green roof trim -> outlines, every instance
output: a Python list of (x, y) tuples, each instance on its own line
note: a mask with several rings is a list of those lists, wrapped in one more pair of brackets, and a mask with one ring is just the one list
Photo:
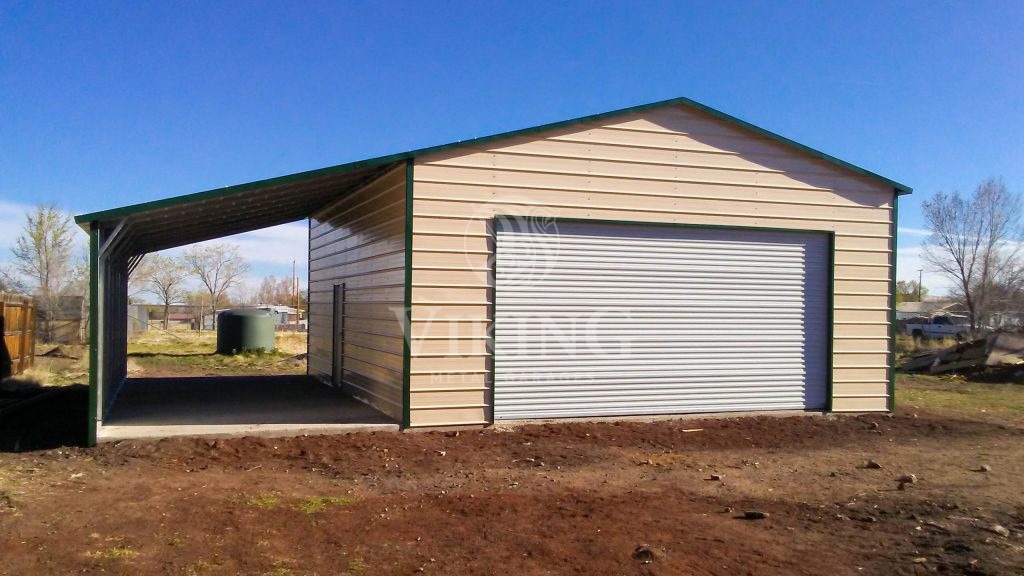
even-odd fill
[(85, 225), (94, 222), (108, 221), (150, 210), (180, 205), (206, 199), (218, 198), (251, 190), (281, 185), (344, 173), (355, 170), (399, 162), (434, 153), (496, 141), (594, 121), (616, 116), (669, 106), (682, 105), (699, 110), (719, 119), (804, 152), (859, 174), (876, 179), (893, 187), (897, 195), (908, 194), (913, 191), (910, 187), (807, 146), (685, 97), (670, 99), (501, 133), (383, 156), (231, 186), (80, 215), (75, 217), (76, 224)]

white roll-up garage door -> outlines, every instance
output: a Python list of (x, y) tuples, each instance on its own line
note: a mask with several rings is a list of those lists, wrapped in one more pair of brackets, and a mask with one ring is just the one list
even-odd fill
[(826, 400), (828, 321), (828, 236), (817, 233), (566, 222), (499, 221), (497, 226), (494, 352), (494, 418), (500, 419), (824, 408)]

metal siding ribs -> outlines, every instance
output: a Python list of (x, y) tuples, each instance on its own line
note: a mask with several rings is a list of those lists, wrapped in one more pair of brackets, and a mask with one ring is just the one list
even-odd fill
[(555, 232), (531, 230), (530, 224), (504, 222), (497, 231), (494, 414), (499, 419), (786, 409), (820, 409), (826, 405), (828, 314), (828, 238), (827, 234), (703, 229), (630, 225), (559, 223)]

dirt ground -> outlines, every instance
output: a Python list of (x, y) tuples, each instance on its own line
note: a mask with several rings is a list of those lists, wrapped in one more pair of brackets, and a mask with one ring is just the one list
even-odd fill
[[(929, 381), (904, 380), (904, 399), (896, 415), (759, 417), (529, 425), (511, 431), (502, 429), (266, 439), (182, 439), (0, 454), (0, 574), (481, 574), (1024, 574), (1024, 424), (1018, 412), (974, 407), (927, 408)], [(765, 519), (743, 520), (746, 511), (766, 512)], [(907, 473), (917, 478), (900, 489), (898, 479)]]

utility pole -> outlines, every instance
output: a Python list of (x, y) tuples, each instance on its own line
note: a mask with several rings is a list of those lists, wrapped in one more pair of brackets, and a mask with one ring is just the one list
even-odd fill
[(299, 297), (298, 282), (296, 272), (296, 262), (293, 258), (293, 280), (292, 284), (295, 307), (295, 331), (298, 332), (299, 324)]
[(923, 269), (919, 269), (919, 280), (917, 293), (918, 302), (922, 302), (922, 285)]

